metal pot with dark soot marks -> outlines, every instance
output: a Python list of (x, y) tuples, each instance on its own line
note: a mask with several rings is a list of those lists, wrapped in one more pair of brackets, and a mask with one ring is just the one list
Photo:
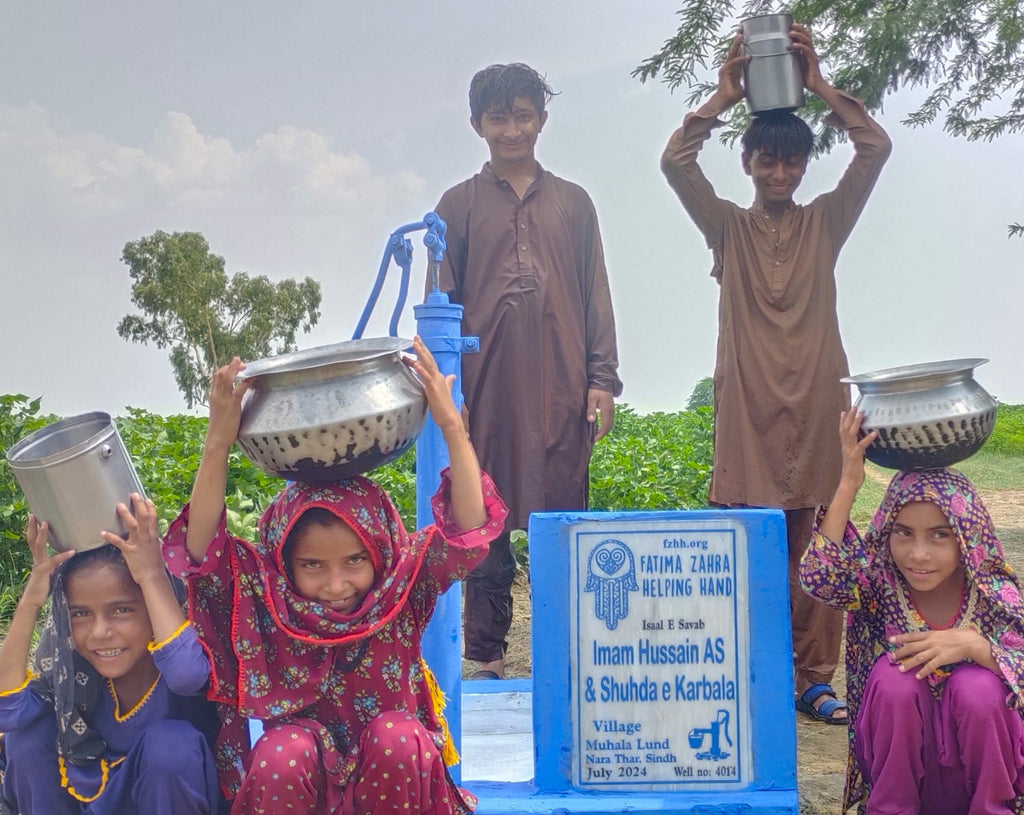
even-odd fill
[(334, 481), (361, 474), (394, 460), (414, 443), (424, 424), (427, 408), (423, 385), (402, 361), (401, 354), (412, 342), (399, 338), (379, 338), (348, 341), (250, 362), (239, 378), (253, 383), (243, 402), (238, 442), (248, 458), (260, 469), (286, 479), (304, 481)]
[(916, 470), (946, 467), (968, 458), (979, 450), (992, 431), (995, 422), (997, 403), (973, 378), (973, 369), (989, 360), (978, 357), (896, 367), (845, 378), (841, 382), (857, 385), (861, 393), (854, 406), (866, 413), (862, 425), (862, 434), (878, 429), (878, 438), (866, 449), (866, 458), (881, 466), (899, 470)]

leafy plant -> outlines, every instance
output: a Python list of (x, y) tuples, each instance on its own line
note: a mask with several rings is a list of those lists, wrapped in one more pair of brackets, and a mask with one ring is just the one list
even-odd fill
[(407, 530), (416, 529), (416, 449), (414, 445), (394, 462), (373, 471), (372, 478), (387, 492), (399, 513)]
[[(713, 411), (709, 406), (673, 413), (639, 414), (625, 403), (617, 406), (614, 430), (595, 448), (590, 468), (590, 507), (595, 510), (633, 510), (690, 509), (705, 506), (712, 465)], [(148, 495), (156, 502), (163, 531), (187, 501), (203, 450), (207, 419), (180, 415), (162, 416), (131, 407), (116, 422)], [(0, 462), (0, 632), (13, 612), (31, 561), (22, 540), (28, 507), (4, 459)], [(230, 455), (226, 504), (229, 528), (238, 536), (254, 540), (259, 516), (284, 483), (260, 471), (234, 447)], [(1024, 405), (999, 405), (995, 429), (983, 451), (969, 461), (965, 471), (995, 461), (1016, 486), (1020, 483), (1018, 462), (1024, 458)], [(408, 529), (415, 529), (415, 452), (414, 448), (392, 464), (374, 471), (373, 477), (389, 492)], [(0, 442), (5, 450), (25, 435), (57, 418), (39, 415), (39, 402), (20, 395), (0, 396)], [(512, 535), (513, 549), (521, 569), (529, 570), (526, 534), (518, 531)], [(875, 497), (865, 494), (864, 507), (879, 498), (881, 487), (871, 484)]]
[(713, 412), (708, 406), (677, 413), (657, 412), (641, 416), (627, 405), (617, 406), (615, 424), (611, 433), (595, 449), (590, 468), (590, 507), (599, 510), (635, 509), (644, 510), (695, 508), (705, 505), (712, 464)]
[(20, 597), (21, 586), (27, 578), (31, 563), (31, 556), (24, 542), (24, 532), (28, 517), (28, 507), (6, 459), (6, 452), (21, 439), (48, 423), (55, 417), (39, 416), (40, 401), (20, 394), (0, 395), (0, 481), (0, 620), (8, 619)]
[[(194, 478), (201, 460), (207, 425), (206, 418), (181, 415), (164, 417), (141, 409), (128, 408), (127, 416), (117, 419), (117, 425), (147, 494), (157, 506), (163, 532), (189, 498)], [(263, 509), (284, 486), (284, 482), (259, 470), (234, 447), (229, 455), (226, 499), (229, 530), (240, 537), (250, 538), (255, 535), (257, 521)]]
[(528, 536), (526, 531), (517, 529), (511, 531), (510, 538), (512, 551), (518, 570), (523, 572), (529, 575), (529, 557)]

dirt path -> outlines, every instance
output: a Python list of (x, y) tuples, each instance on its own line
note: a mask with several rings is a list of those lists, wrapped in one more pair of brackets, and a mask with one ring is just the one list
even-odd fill
[[(801, 815), (839, 815), (844, 784), (848, 742), (846, 728), (815, 723), (803, 716), (795, 716), (798, 746), (797, 763)], [(983, 496), (1005, 549), (1008, 562), (1020, 573), (1024, 575), (1024, 490), (988, 490)], [(525, 575), (519, 575), (513, 588), (514, 621), (509, 637), (509, 648), (506, 663), (508, 677), (527, 677), (531, 672), (529, 586)], [(834, 684), (841, 698), (845, 698), (845, 672), (841, 662)], [(868, 476), (883, 485), (887, 484), (888, 478), (883, 472), (873, 472), (869, 467)]]

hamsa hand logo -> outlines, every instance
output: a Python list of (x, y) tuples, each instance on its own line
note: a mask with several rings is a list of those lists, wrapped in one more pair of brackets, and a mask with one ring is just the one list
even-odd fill
[(609, 630), (615, 630), (619, 621), (627, 617), (629, 609), (629, 592), (639, 590), (636, 580), (634, 556), (631, 550), (624, 542), (614, 539), (606, 539), (598, 544), (591, 552), (588, 560), (586, 584), (584, 591), (595, 593), (595, 616), (604, 621)]

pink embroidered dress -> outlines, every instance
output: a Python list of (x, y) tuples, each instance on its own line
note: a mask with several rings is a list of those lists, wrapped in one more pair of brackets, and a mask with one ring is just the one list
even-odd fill
[[(444, 745), (444, 731), (422, 668), (420, 642), (439, 595), (486, 556), (489, 542), (502, 532), (507, 510), (488, 475), (481, 476), (488, 520), (480, 528), (462, 532), (455, 527), (450, 507), (450, 478), (447, 470), (433, 502), (435, 524), (409, 535), (384, 490), (362, 476), (335, 484), (290, 484), (265, 511), (259, 523), (259, 542), (251, 543), (229, 535), (223, 521), (201, 564), (193, 563), (186, 548), (188, 506), (171, 526), (163, 544), (168, 569), (188, 582), (189, 614), (213, 665), (210, 698), (219, 703), (223, 725), (216, 752), (222, 786), (231, 797), (238, 793), (249, 765), (250, 747), (246, 718), (262, 719), (266, 728), (283, 723), (300, 726), (314, 735), (326, 780), (321, 812), (338, 812), (360, 764), (360, 736), (370, 723), (395, 711), (411, 714), (429, 731), (438, 749)], [(323, 507), (345, 521), (359, 536), (373, 559), (376, 582), (359, 609), (349, 615), (297, 594), (287, 576), (282, 551), (290, 531), (303, 512), (314, 507)], [(469, 812), (476, 803), (472, 796), (456, 788), (446, 770), (441, 776), (448, 789), (432, 793), (451, 801), (451, 812)]]

